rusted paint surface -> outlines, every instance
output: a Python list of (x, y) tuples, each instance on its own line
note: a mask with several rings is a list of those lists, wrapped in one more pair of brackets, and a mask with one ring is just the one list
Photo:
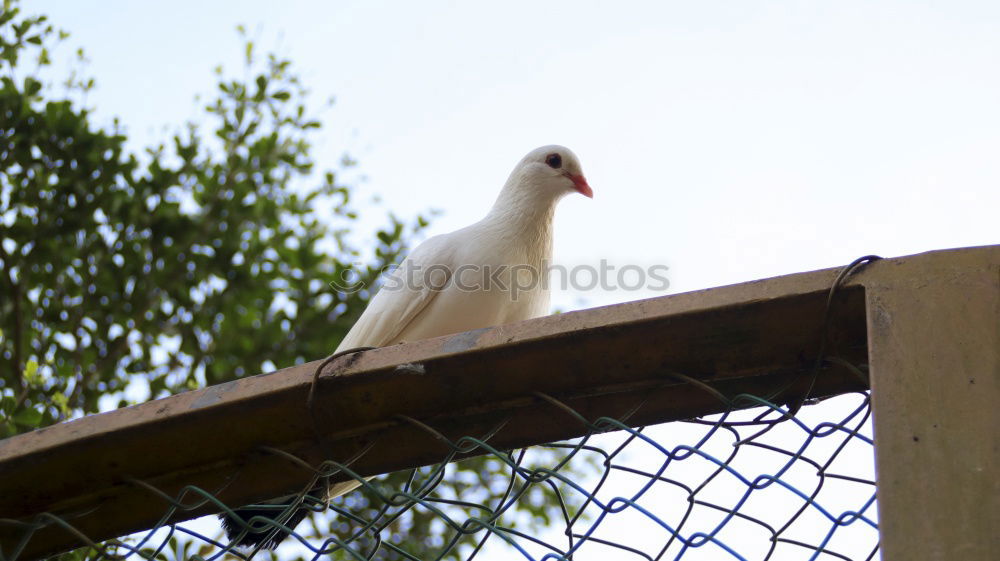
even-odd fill
[[(584, 432), (578, 421), (531, 394), (539, 391), (563, 400), (589, 419), (621, 415), (645, 400), (630, 422), (648, 424), (717, 412), (724, 406), (705, 391), (667, 376), (672, 370), (703, 380), (728, 395), (766, 392), (808, 370), (817, 352), (826, 297), (837, 268), (564, 314), (458, 335), (398, 345), (343, 358), (324, 371), (317, 396), (320, 430), (334, 459), (346, 460), (373, 442), (372, 448), (351, 467), (364, 476), (436, 462), (444, 455), (443, 445), (421, 430), (393, 419), (399, 413), (418, 419), (450, 437), (485, 434), (501, 420), (516, 415), (490, 442), (503, 449), (575, 437)], [(97, 541), (150, 527), (168, 507), (163, 500), (129, 481), (139, 478), (173, 495), (188, 483), (216, 491), (225, 504), (240, 505), (298, 490), (309, 474), (284, 459), (260, 452), (261, 444), (285, 450), (316, 464), (321, 459), (305, 403), (317, 361), (50, 427), (0, 442), (0, 518), (27, 518), (42, 511), (66, 515), (97, 507), (90, 515), (73, 518), (73, 524)], [(891, 280), (894, 269), (918, 262), (970, 266), (995, 258), (998, 248), (943, 251), (878, 262), (851, 279), (835, 300), (828, 352), (858, 362), (866, 361), (865, 285)], [(27, 545), (26, 558), (38, 557), (78, 545), (73, 536), (60, 528), (42, 531)], [(816, 384), (817, 394), (830, 395), (859, 388), (856, 380), (846, 372), (833, 368), (823, 371)], [(0, 543), (7, 552), (17, 533), (0, 524)], [(205, 509), (178, 514), (175, 521), (207, 513)], [(423, 375), (397, 366), (422, 364)]]

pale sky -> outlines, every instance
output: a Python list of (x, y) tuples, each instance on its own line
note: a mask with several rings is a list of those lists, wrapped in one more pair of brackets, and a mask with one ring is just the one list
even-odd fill
[[(25, 8), (46, 13), (88, 51), (99, 87), (88, 98), (102, 123), (119, 115), (138, 147), (165, 139), (164, 129), (201, 115), (192, 97), (214, 88), (213, 66), (240, 69), (241, 46), (234, 27), (244, 23), (263, 50), (275, 49), (292, 59), (318, 102), (335, 95), (338, 103), (326, 113), (315, 156), (321, 165), (334, 166), (345, 149), (358, 159), (364, 197), (381, 196), (384, 207), (405, 218), (433, 207), (442, 211), (429, 233), (452, 231), (482, 217), (514, 164), (529, 150), (551, 142), (566, 145), (579, 155), (596, 198), (570, 197), (558, 208), (556, 230), (556, 263), (669, 265), (672, 293), (845, 264), (862, 254), (904, 255), (927, 250), (1000, 243), (1000, 3), (984, 1), (692, 2), (323, 2), (246, 0), (237, 2), (175, 0), (171, 2), (36, 0)], [(563, 310), (657, 295), (649, 292), (566, 292), (554, 293), (554, 304)]]
[[(671, 293), (844, 264), (863, 254), (902, 255), (933, 249), (1000, 242), (1000, 4), (993, 2), (502, 2), (237, 2), (164, 2), (43, 0), (30, 3), (73, 34), (72, 42), (86, 47), (99, 88), (88, 99), (106, 123), (117, 114), (139, 143), (163, 139), (163, 128), (200, 115), (192, 96), (212, 89), (214, 65), (239, 70), (241, 50), (234, 26), (245, 24), (262, 49), (274, 48), (292, 59), (319, 102), (332, 95), (338, 103), (326, 112), (316, 157), (331, 166), (345, 149), (359, 159), (363, 193), (382, 196), (385, 207), (404, 217), (432, 207), (443, 211), (430, 233), (447, 232), (481, 218), (519, 157), (539, 144), (563, 143), (578, 153), (596, 195), (593, 201), (570, 196), (556, 214), (556, 262), (568, 265), (595, 263), (669, 265)], [(564, 309), (656, 295), (624, 292), (605, 293), (554, 293), (554, 303)]]

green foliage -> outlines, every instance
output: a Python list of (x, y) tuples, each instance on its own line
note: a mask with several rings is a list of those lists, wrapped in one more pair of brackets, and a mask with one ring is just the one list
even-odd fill
[[(350, 205), (354, 189), (339, 182), (337, 169), (318, 172), (310, 153), (310, 137), (320, 126), (306, 104), (307, 95), (288, 61), (274, 55), (256, 57), (252, 41), (244, 40), (248, 80), (228, 78), (218, 69), (218, 89), (201, 123), (189, 123), (164, 144), (134, 155), (116, 121), (111, 131), (93, 125), (88, 109), (72, 99), (56, 97), (39, 72), (51, 65), (51, 49), (68, 35), (48, 24), (45, 17), (22, 17), (7, 1), (0, 17), (0, 438), (135, 401), (160, 397), (326, 356), (332, 351), (365, 307), (370, 291), (335, 291), (329, 283), (354, 274), (367, 286), (406, 252), (414, 235), (428, 225), (427, 217), (417, 216), (408, 224), (391, 216), (364, 253), (346, 239), (360, 212)], [(413, 512), (399, 522), (407, 531), (389, 538), (416, 552), (436, 531), (429, 513)], [(443, 483), (447, 493), (481, 502), (499, 491), (458, 478)], [(459, 471), (483, 482), (492, 468), (483, 458), (459, 463)], [(94, 81), (74, 74), (65, 83), (69, 96), (92, 89)], [(316, 535), (348, 531), (324, 517), (310, 524)], [(527, 514), (543, 521), (554, 507), (551, 496)], [(187, 559), (189, 542), (182, 540), (169, 548), (168, 558)], [(402, 486), (406, 473), (384, 478), (385, 484)], [(60, 557), (83, 560), (83, 550)], [(340, 166), (354, 164), (347, 156)]]
[[(286, 60), (270, 55), (261, 63), (248, 51), (247, 65), (257, 75), (249, 83), (220, 78), (218, 96), (207, 106), (208, 126), (190, 124), (165, 146), (149, 150), (140, 158), (128, 153), (124, 134), (93, 127), (87, 110), (66, 99), (47, 99), (37, 76), (15, 77), (21, 60), (32, 51), (44, 67), (53, 30), (41, 17), (13, 21), (11, 11), (3, 15), (0, 150), (0, 284), (2, 288), (0, 362), (3, 401), (0, 434), (8, 435), (98, 410), (102, 396), (117, 395), (129, 384), (145, 380), (151, 398), (325, 356), (335, 347), (365, 305), (368, 294), (337, 292), (327, 284), (355, 266), (361, 253), (343, 238), (359, 215), (350, 205), (351, 189), (338, 183), (334, 170), (315, 175), (308, 134), (320, 124), (308, 114), (304, 91)], [(394, 219), (376, 237), (379, 243), (373, 257), (358, 271), (366, 282), (397, 260), (424, 219), (411, 228)]]

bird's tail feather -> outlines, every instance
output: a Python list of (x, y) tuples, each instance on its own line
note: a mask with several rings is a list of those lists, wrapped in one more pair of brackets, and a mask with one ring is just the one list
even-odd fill
[[(291, 496), (264, 502), (262, 505), (275, 505), (264, 507), (246, 507), (235, 509), (233, 515), (226, 513), (219, 515), (228, 539), (232, 542), (239, 538), (235, 545), (248, 548), (275, 549), (290, 533), (270, 524), (258, 520), (252, 521), (254, 517), (275, 521), (292, 530), (313, 510), (305, 506), (300, 506), (289, 514), (288, 509), (298, 500), (298, 496)], [(325, 493), (326, 500), (348, 493), (361, 485), (356, 479), (333, 484)], [(323, 500), (323, 488), (316, 488), (308, 494), (316, 500)]]

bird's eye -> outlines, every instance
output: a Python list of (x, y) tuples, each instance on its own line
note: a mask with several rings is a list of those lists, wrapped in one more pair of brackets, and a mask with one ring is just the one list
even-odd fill
[(561, 168), (562, 164), (562, 160), (561, 156), (557, 153), (553, 153), (546, 156), (545, 163), (553, 169), (557, 169)]

